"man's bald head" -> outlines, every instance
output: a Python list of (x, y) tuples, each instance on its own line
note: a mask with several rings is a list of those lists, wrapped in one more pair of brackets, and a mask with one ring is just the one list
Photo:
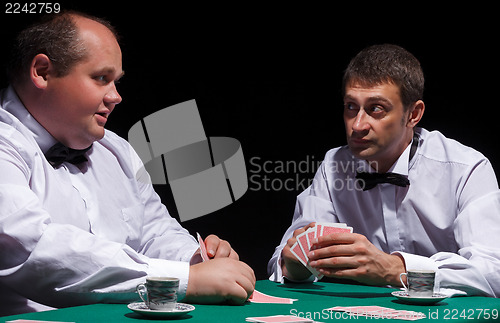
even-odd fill
[(57, 76), (66, 76), (75, 64), (84, 60), (87, 56), (87, 49), (81, 35), (79, 25), (86, 22), (98, 23), (108, 30), (118, 39), (117, 33), (108, 21), (82, 13), (69, 11), (58, 14), (45, 17), (40, 21), (34, 24), (20, 32), (13, 47), (8, 72), (10, 83), (16, 85), (23, 84), (28, 78), (28, 72), (32, 61), (35, 56), (39, 54), (44, 54), (48, 56), (52, 63)]

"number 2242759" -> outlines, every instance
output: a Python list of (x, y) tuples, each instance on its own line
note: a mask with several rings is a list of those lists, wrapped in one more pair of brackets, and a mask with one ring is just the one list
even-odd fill
[(44, 3), (40, 2), (36, 3), (9, 3), (9, 2), (5, 4), (5, 14), (14, 14), (27, 13), (31, 14), (42, 13), (50, 14), (51, 13), (58, 13), (61, 11), (61, 7), (59, 3)]

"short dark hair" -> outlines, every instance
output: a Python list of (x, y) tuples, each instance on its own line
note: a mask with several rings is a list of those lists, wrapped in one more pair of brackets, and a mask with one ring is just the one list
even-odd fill
[(118, 41), (117, 32), (109, 22), (103, 19), (91, 16), (84, 13), (73, 11), (67, 11), (57, 14), (45, 16), (39, 21), (21, 31), (18, 35), (12, 49), (10, 62), (7, 69), (7, 73), (11, 84), (19, 83), (25, 80), (27, 76), (27, 72), (34, 57), (39, 54), (46, 54), (52, 63), (57, 77), (61, 77), (67, 75), (75, 64), (84, 60), (87, 56), (87, 51), (80, 36), (78, 28), (73, 18), (74, 16), (78, 16), (90, 19), (102, 24), (108, 28)]
[(420, 63), (411, 53), (399, 46), (390, 44), (383, 44), (368, 47), (359, 52), (350, 62), (344, 73), (342, 87), (344, 96), (347, 86), (354, 84), (370, 87), (384, 83), (392, 83), (399, 87), (401, 98), (405, 111), (415, 102), (423, 98), (424, 84), (424, 75)]

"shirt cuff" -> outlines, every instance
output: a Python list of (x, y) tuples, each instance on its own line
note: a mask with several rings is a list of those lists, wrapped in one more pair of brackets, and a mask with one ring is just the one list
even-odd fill
[(189, 262), (175, 261), (160, 259), (150, 259), (149, 262), (148, 276), (165, 277), (174, 277), (179, 278), (178, 301), (184, 298), (186, 294), (188, 284), (190, 265), (189, 267)]
[(269, 276), (269, 280), (281, 283), (285, 283), (285, 279), (292, 282), (297, 283), (308, 283), (317, 281), (317, 278), (312, 275), (308, 278), (304, 280), (300, 280), (300, 281), (292, 279), (286, 276), (284, 276), (282, 271), (281, 264), (282, 258), (281, 260), (281, 255), (280, 253), (276, 262), (276, 267), (274, 271), (270, 277)]
[(431, 270), (438, 271), (438, 265), (431, 259), (427, 257), (407, 253), (403, 252), (394, 252), (390, 254), (398, 255), (404, 259), (406, 271), (414, 269), (417, 270)]
[(439, 267), (435, 261), (427, 257), (401, 252), (394, 252), (391, 254), (396, 254), (403, 258), (405, 262), (406, 267), (406, 271), (414, 269), (417, 270), (432, 270), (436, 271), (436, 277), (434, 291), (447, 295), (448, 297), (457, 296), (465, 296), (468, 294), (465, 292), (460, 290), (448, 288), (441, 288), (440, 283), (441, 279), (438, 271)]

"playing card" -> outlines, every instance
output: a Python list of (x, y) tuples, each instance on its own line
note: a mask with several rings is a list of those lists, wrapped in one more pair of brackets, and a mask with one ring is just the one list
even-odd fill
[(315, 238), (333, 233), (346, 232), (353, 233), (353, 228), (348, 226), (344, 223), (316, 223), (314, 227), (308, 229), (304, 232), (296, 236), (297, 241), (291, 248), (292, 254), (307, 268), (318, 278), (320, 279), (324, 276), (313, 268), (308, 265), (309, 260), (307, 256), (312, 246), (312, 242)]
[(307, 257), (303, 252), (297, 240), (291, 248), (292, 249), (290, 249), (293, 255), (311, 272), (314, 276), (319, 278), (320, 279), (324, 276), (321, 274), (316, 270), (310, 266), (309, 266)]
[(298, 242), (298, 241), (294, 243), (290, 249), (290, 250), (295, 257), (305, 266), (308, 266), (308, 259), (303, 252)]
[(255, 317), (250, 317), (246, 318), (247, 323), (248, 322), (267, 323), (288, 323), (286, 322), (295, 323), (311, 323), (315, 322), (313, 320), (291, 315), (273, 315), (275, 316)]
[(347, 224), (343, 223), (332, 223), (320, 222), (315, 224), (316, 232), (316, 237), (318, 237), (322, 236), (322, 232), (323, 226), (326, 226), (343, 228), (347, 227)]
[(345, 223), (329, 222), (318, 222), (317, 221), (316, 226), (319, 225), (324, 225), (340, 227), (347, 227), (347, 224)]
[(316, 238), (316, 228), (310, 228), (307, 232), (306, 237), (307, 235), (307, 241), (309, 248), (310, 251), (310, 247), (311, 249), (313, 239)]
[(327, 235), (334, 233), (342, 233), (346, 232), (351, 233), (353, 232), (353, 228), (352, 227), (342, 226), (342, 227), (330, 224), (331, 225), (322, 225), (320, 236), (324, 236)]
[(308, 240), (308, 234), (314, 231), (314, 229), (313, 228), (309, 228), (308, 230), (298, 235), (297, 236), (296, 238), (299, 245), (306, 259), (308, 260), (307, 254), (309, 253), (310, 249), (310, 243)]
[(393, 319), (408, 320), (412, 321), (421, 319), (426, 317), (424, 313), (411, 311), (401, 310), (395, 310), (395, 309), (378, 306), (351, 306), (349, 307), (338, 306), (330, 308), (324, 310), (329, 311), (341, 311), (346, 312), (353, 316), (357, 317), (361, 316), (365, 317), (378, 318), (388, 318)]
[(321, 227), (318, 229), (321, 230), (317, 234), (318, 237), (325, 236), (333, 233), (346, 232), (351, 232), (352, 234), (352, 228), (347, 226), (347, 224), (343, 223), (320, 223)]
[(318, 223), (316, 223), (314, 229), (315, 227), (316, 232), (315, 236), (316, 238), (320, 236), (321, 232), (322, 224)]
[(263, 303), (284, 304), (293, 304), (294, 301), (297, 301), (297, 299), (286, 298), (271, 296), (272, 295), (267, 295), (256, 290), (254, 290), (254, 291), (251, 296), (250, 295), (249, 301), (255, 303)]
[(207, 252), (206, 246), (203, 240), (199, 234), (200, 233), (197, 233), (197, 237), (199, 245), (200, 251), (200, 252), (203, 262), (206, 261), (208, 261), (210, 259)]
[(400, 310), (395, 310), (391, 312), (384, 312), (384, 318), (389, 318), (402, 320), (406, 320), (413, 321), (425, 318), (426, 316), (424, 313), (412, 311)]
[(345, 311), (355, 311), (355, 310), (359, 311), (363, 310), (361, 311), (371, 312), (385, 310), (393, 310), (393, 309), (375, 305), (373, 306), (351, 306), (345, 307), (339, 306), (328, 309), (328, 310)]

